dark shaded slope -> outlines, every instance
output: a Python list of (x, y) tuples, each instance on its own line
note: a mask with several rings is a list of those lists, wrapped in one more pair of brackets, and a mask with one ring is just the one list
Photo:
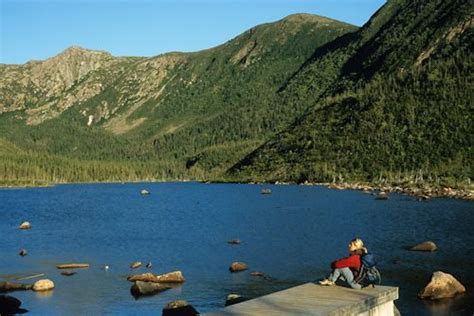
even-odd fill
[[(472, 177), (472, 157), (473, 62), (472, 3), (465, 1), (391, 1), (377, 14), (383, 16), (384, 24), (373, 31), (371, 24), (380, 18), (376, 15), (358, 34), (359, 40), (335, 51), (336, 57), (327, 54), (331, 59), (341, 56), (341, 51), (347, 52), (357, 48), (344, 62), (335, 85), (326, 91), (325, 97), (317, 99), (312, 110), (286, 130), (257, 150), (231, 169), (231, 174), (239, 178), (275, 181), (288, 181), (375, 180), (388, 179), (400, 182), (423, 178), (430, 181), (463, 181)], [(308, 70), (303, 70), (296, 82), (301, 85), (313, 79)], [(317, 59), (308, 65), (309, 69), (322, 61)]]

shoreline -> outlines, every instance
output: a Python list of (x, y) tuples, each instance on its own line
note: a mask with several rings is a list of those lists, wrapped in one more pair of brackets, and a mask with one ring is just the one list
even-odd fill
[(261, 185), (267, 184), (282, 185), (295, 185), (318, 186), (324, 186), (331, 189), (342, 190), (357, 190), (369, 193), (399, 193), (417, 197), (421, 200), (428, 200), (432, 198), (449, 198), (460, 199), (470, 201), (474, 201), (474, 190), (462, 188), (463, 189), (439, 186), (432, 186), (426, 185), (422, 188), (415, 186), (401, 186), (381, 185), (359, 182), (338, 182), (334, 183), (322, 182), (313, 182), (305, 181), (304, 183), (282, 182), (278, 181), (274, 182), (232, 181), (222, 181), (181, 179), (169, 180), (152, 180), (149, 179), (140, 181), (99, 181), (77, 182), (62, 182), (56, 183), (34, 184), (4, 185), (0, 184), (0, 189), (15, 189), (38, 188), (46, 188), (64, 184), (112, 184), (143, 183), (188, 182), (195, 182), (207, 184), (218, 183), (230, 183)]
[(384, 185), (379, 185), (363, 184), (355, 182), (356, 183), (340, 183), (328, 184), (330, 183), (323, 184), (329, 188), (341, 190), (348, 189), (359, 190), (364, 192), (395, 193), (399, 193), (417, 197), (420, 200), (428, 200), (432, 198), (449, 198), (460, 199), (470, 201), (474, 201), (474, 190), (466, 189), (456, 189), (449, 187), (429, 187), (421, 188), (413, 186), (413, 187), (394, 186)]

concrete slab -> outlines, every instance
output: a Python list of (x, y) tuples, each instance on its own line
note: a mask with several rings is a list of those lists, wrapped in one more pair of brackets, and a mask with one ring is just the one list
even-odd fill
[(230, 306), (214, 312), (203, 314), (209, 316), (244, 316), (252, 315), (256, 316), (263, 315), (329, 315), (333, 316), (346, 315), (372, 315), (371, 310), (393, 310), (393, 301), (398, 299), (398, 288), (394, 287), (382, 286), (370, 287), (359, 290), (351, 289), (339, 286), (323, 286), (312, 283), (305, 284), (240, 303)]

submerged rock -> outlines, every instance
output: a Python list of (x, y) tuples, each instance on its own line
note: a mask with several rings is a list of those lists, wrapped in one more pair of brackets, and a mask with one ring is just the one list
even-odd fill
[(466, 292), (465, 287), (456, 279), (450, 274), (441, 271), (437, 271), (433, 273), (431, 280), (424, 289), (419, 292), (418, 296), (423, 299), (429, 299), (434, 300), (453, 297), (458, 294)]
[(143, 263), (136, 261), (138, 262), (134, 262), (130, 264), (130, 268), (133, 269), (139, 268), (142, 264)]
[(32, 289), (34, 290), (32, 291), (46, 291), (54, 289), (54, 282), (48, 279), (43, 279), (35, 282)]
[(272, 190), (270, 189), (262, 189), (261, 192), (261, 194), (265, 194), (263, 195), (268, 194), (272, 194)]
[(151, 269), (153, 265), (151, 262), (149, 262), (146, 264), (146, 268)]
[(410, 250), (415, 251), (419, 251), (432, 252), (437, 250), (438, 249), (436, 244), (434, 242), (430, 241), (427, 241), (423, 242), (410, 248)]
[(246, 263), (240, 262), (233, 262), (229, 268), (230, 271), (233, 272), (238, 272), (243, 271), (248, 269), (248, 267)]
[(185, 282), (185, 279), (181, 271), (175, 271), (167, 273), (160, 275), (156, 275), (152, 273), (144, 273), (142, 274), (129, 276), (126, 280), (134, 282), (137, 281), (151, 282), (170, 283), (181, 283)]
[(42, 273), (38, 274), (28, 275), (16, 278), (16, 280), (25, 280), (41, 277), (45, 275), (44, 273)]
[(72, 271), (63, 271), (62, 270), (61, 275), (67, 276), (71, 276), (77, 273), (78, 272)]
[(20, 308), (22, 302), (18, 299), (14, 297), (6, 295), (0, 295), (0, 315), (5, 315), (22, 314), (28, 312), (28, 310)]
[(30, 229), (31, 227), (31, 226), (30, 222), (26, 221), (24, 222), (22, 222), (19, 227), (19, 229), (24, 229), (22, 230)]
[(142, 296), (147, 296), (156, 294), (162, 292), (166, 290), (171, 289), (171, 286), (163, 284), (151, 282), (137, 281), (135, 281), (130, 290), (133, 296), (137, 297)]
[(15, 283), (11, 282), (0, 282), (0, 292), (5, 292), (21, 290), (31, 290), (33, 286), (32, 284)]
[(262, 272), (258, 271), (254, 271), (250, 273), (250, 275), (259, 277), (263, 277), (266, 275)]
[(199, 314), (197, 310), (191, 305), (189, 305), (187, 301), (183, 300), (177, 300), (167, 304), (163, 309), (162, 314), (162, 316), (194, 316)]

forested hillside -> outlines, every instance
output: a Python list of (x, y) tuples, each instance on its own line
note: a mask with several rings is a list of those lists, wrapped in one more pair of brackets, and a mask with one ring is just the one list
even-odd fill
[[(44, 169), (47, 181), (93, 181), (106, 178), (89, 172), (80, 177), (70, 173), (67, 164), (53, 162), (61, 171), (53, 178), (49, 168), (36, 155), (55, 157), (88, 165), (93, 161), (101, 161), (100, 166), (120, 162), (123, 166), (146, 165), (151, 172), (143, 171), (147, 179), (207, 178), (221, 173), (264, 142), (268, 137), (284, 127), (304, 111), (303, 106), (288, 107), (274, 100), (276, 93), (291, 75), (295, 73), (317, 48), (344, 34), (357, 29), (353, 26), (315, 15), (297, 14), (276, 22), (257, 26), (218, 47), (194, 53), (170, 53), (150, 58), (114, 57), (107, 53), (72, 47), (47, 61), (36, 61), (21, 65), (0, 65), (0, 134), (3, 139), (23, 150), (22, 157), (31, 155), (32, 164)], [(24, 158), (16, 160), (17, 155), (3, 155), (3, 163), (10, 169), (25, 172)], [(111, 172), (110, 179), (120, 179), (120, 172), (112, 172), (106, 168), (100, 174)], [(123, 180), (138, 179), (127, 172), (123, 172)], [(31, 173), (31, 179), (37, 179), (37, 173)], [(4, 174), (3, 178), (13, 178)]]
[[(320, 49), (287, 86), (283, 92), (290, 104), (308, 99), (312, 109), (286, 129), (231, 169), (230, 174), (241, 179), (273, 181), (387, 181), (405, 184), (416, 179), (445, 184), (469, 183), (472, 176), (472, 137), (473, 133), (472, 116), (474, 95), (473, 76), (473, 3), (469, 1), (415, 1), (393, 0), (388, 2), (363, 28)], [(337, 64), (331, 76), (338, 76), (333, 85), (323, 91), (318, 90), (319, 82), (325, 78), (318, 75), (322, 64)]]
[(473, 156), (472, 147), (473, 79), (473, 2), (462, 0), (390, 0), (361, 28), (309, 14), (291, 15), (277, 22), (260, 25), (217, 47), (193, 53), (170, 53), (150, 58), (136, 57), (114, 57), (107, 53), (73, 47), (45, 61), (33, 61), (23, 65), (0, 65), (0, 185), (33, 184), (84, 181), (174, 180), (181, 179), (232, 181), (349, 182), (359, 181), (410, 185), (420, 183), (433, 185), (470, 186)]

